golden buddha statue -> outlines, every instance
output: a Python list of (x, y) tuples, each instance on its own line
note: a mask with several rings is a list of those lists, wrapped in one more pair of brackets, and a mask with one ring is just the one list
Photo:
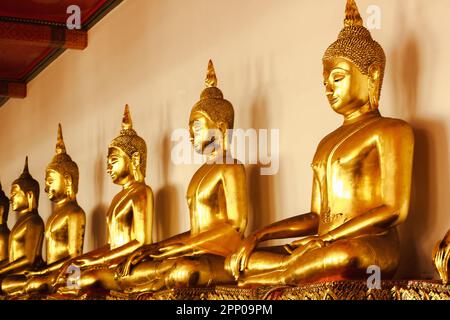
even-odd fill
[[(109, 146), (107, 165), (107, 172), (111, 177), (113, 182), (123, 188), (113, 199), (106, 215), (108, 230), (108, 244), (105, 246), (77, 257), (66, 262), (55, 279), (53, 289), (63, 293), (78, 293), (80, 289), (98, 286), (108, 288), (114, 283), (114, 271), (110, 271), (126, 256), (130, 254), (139, 247), (152, 243), (152, 230), (154, 201), (152, 189), (145, 183), (147, 149), (145, 141), (139, 137), (133, 127), (128, 105), (125, 108), (120, 135), (113, 140)], [(66, 288), (68, 270), (70, 266), (77, 267), (82, 271), (78, 284), (78, 288)]]
[(0, 264), (8, 259), (8, 242), (10, 231), (7, 225), (8, 216), (9, 210), (9, 200), (6, 196), (4, 192), (0, 182)]
[(442, 241), (439, 241), (436, 245), (433, 251), (433, 263), (435, 267), (438, 272), (443, 284), (446, 285), (449, 283), (450, 271), (449, 273), (450, 251), (450, 230), (449, 230)]
[(18, 213), (18, 219), (10, 233), (8, 244), (8, 259), (0, 264), (0, 278), (2, 281), (2, 293), (5, 288), (4, 279), (7, 275), (17, 274), (22, 274), (27, 271), (37, 268), (42, 264), (42, 259), (41, 255), (44, 230), (44, 223), (38, 213), (39, 185), (37, 181), (33, 179), (29, 172), (28, 165), (28, 156), (25, 162), (25, 166), (23, 172), (19, 178), (13, 182), (11, 190), (10, 199), (12, 210)]
[(210, 60), (206, 80), (206, 87), (201, 94), (201, 98), (192, 109), (189, 122), (190, 135), (195, 151), (208, 157), (208, 161), (199, 168), (192, 178), (188, 187), (186, 196), (190, 214), (191, 230), (150, 246), (145, 246), (134, 253), (117, 270), (117, 283), (119, 288), (127, 292), (155, 291), (163, 288), (205, 286), (221, 283), (233, 283), (234, 279), (224, 270), (225, 257), (236, 249), (242, 238), (247, 224), (247, 197), (245, 167), (229, 155), (229, 130), (233, 130), (234, 112), (232, 104), (224, 99), (221, 91), (217, 86), (217, 80), (213, 65)]
[(70, 259), (80, 255), (83, 251), (83, 247), (86, 218), (85, 213), (78, 204), (76, 199), (76, 195), (78, 191), (79, 171), (77, 165), (66, 152), (66, 148), (64, 143), (61, 126), (59, 124), (58, 129), (56, 148), (56, 153), (51, 162), (47, 167), (45, 181), (46, 182), (45, 191), (48, 195), (49, 200), (54, 203), (53, 212), (47, 221), (45, 233), (46, 247), (46, 266), (38, 270), (26, 272), (27, 275), (7, 277), (3, 282), (4, 291), (9, 294), (18, 294), (29, 293), (48, 290), (48, 286), (52, 284), (53, 277), (57, 274), (57, 270), (62, 267), (64, 263)]
[[(378, 107), (385, 67), (385, 55), (381, 46), (373, 40), (369, 32), (365, 27), (354, 0), (348, 0), (344, 27), (337, 40), (327, 49), (323, 58), (323, 72), (326, 94), (332, 109), (344, 118), (343, 124), (324, 138), (318, 146), (312, 162), (313, 178), (311, 212), (280, 221), (252, 233), (227, 260), (226, 269), (238, 279), (241, 286), (264, 284), (296, 285), (318, 281), (353, 279), (367, 279), (368, 266), (376, 265), (380, 268), (382, 280), (393, 277), (399, 263), (399, 241), (396, 228), (408, 216), (412, 170), (414, 137), (411, 127), (403, 121), (381, 116)], [(265, 249), (255, 249), (258, 244), (266, 240), (291, 238), (303, 237), (283, 247), (281, 251)]]

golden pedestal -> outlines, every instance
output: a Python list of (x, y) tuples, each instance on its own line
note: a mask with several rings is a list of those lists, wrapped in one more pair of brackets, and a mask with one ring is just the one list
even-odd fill
[(343, 281), (327, 282), (295, 287), (262, 286), (253, 288), (240, 288), (233, 286), (220, 286), (208, 288), (182, 288), (135, 294), (129, 294), (117, 292), (97, 291), (92, 290), (77, 295), (34, 295), (9, 298), (11, 300), (450, 300), (450, 287), (435, 281), (411, 280), (402, 280), (398, 281), (382, 281), (380, 289), (369, 289), (365, 281)]
[(63, 295), (59, 294), (43, 295), (31, 295), (11, 297), (1, 297), (0, 300), (273, 300), (399, 300), (450, 300), (450, 286), (445, 286), (437, 281), (411, 280), (401, 280), (397, 281), (381, 281), (381, 289), (369, 289), (365, 281), (340, 281), (319, 283), (302, 286), (292, 287), (263, 286), (252, 288), (241, 288), (234, 286), (219, 286), (207, 288), (182, 288), (135, 294), (129, 294), (118, 292), (99, 290), (91, 290), (75, 295)]

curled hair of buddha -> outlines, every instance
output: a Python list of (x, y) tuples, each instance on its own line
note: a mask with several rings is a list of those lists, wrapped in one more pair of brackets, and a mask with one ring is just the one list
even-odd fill
[(234, 125), (234, 110), (232, 104), (228, 100), (224, 99), (223, 94), (219, 88), (217, 88), (217, 77), (214, 68), (213, 62), (209, 60), (207, 73), (205, 81), (206, 88), (202, 92), (199, 101), (194, 106), (191, 111), (191, 114), (196, 113), (200, 113), (215, 123), (222, 122), (227, 125), (227, 129), (233, 129)]
[(377, 63), (380, 67), (380, 95), (386, 62), (386, 57), (383, 49), (378, 42), (374, 41), (368, 29), (363, 26), (363, 21), (360, 15), (356, 4), (354, 0), (347, 0), (344, 23), (344, 27), (339, 34), (338, 39), (328, 47), (323, 57), (323, 60), (331, 60), (335, 58), (344, 58), (349, 60), (356, 65), (363, 75), (369, 75), (369, 69), (372, 64)]
[(15, 180), (12, 184), (14, 185), (18, 185), (25, 194), (31, 191), (34, 195), (36, 203), (36, 205), (38, 204), (39, 196), (40, 189), (39, 184), (31, 175), (29, 172), (28, 163), (28, 157), (26, 157), (23, 171), (19, 178)]
[(119, 136), (112, 140), (109, 146), (111, 148), (117, 148), (121, 150), (131, 159), (137, 151), (140, 155), (140, 164), (139, 168), (142, 175), (145, 177), (146, 171), (147, 151), (147, 147), (145, 142), (142, 138), (138, 136), (136, 132), (133, 128), (132, 121), (128, 105), (126, 105), (124, 111), (122, 123), (122, 128), (120, 132)]
[(78, 192), (79, 170), (77, 165), (66, 152), (66, 147), (63, 138), (61, 123), (58, 127), (56, 147), (56, 153), (49, 165), (47, 166), (47, 170), (52, 170), (57, 172), (64, 176), (70, 175), (72, 182), (72, 189), (75, 194)]

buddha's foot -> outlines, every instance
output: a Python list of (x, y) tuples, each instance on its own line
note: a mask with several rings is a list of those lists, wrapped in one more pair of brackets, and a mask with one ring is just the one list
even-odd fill
[(283, 271), (273, 271), (265, 273), (256, 275), (248, 276), (238, 280), (238, 287), (248, 287), (264, 285), (286, 285), (285, 272)]
[(18, 291), (9, 292), (6, 296), (7, 299), (15, 299), (21, 296), (27, 296), (23, 290), (16, 290)]
[(163, 280), (157, 279), (159, 280), (154, 280), (147, 283), (142, 284), (131, 287), (125, 289), (124, 292), (128, 294), (139, 293), (151, 292), (158, 291), (164, 288), (165, 286), (165, 281)]
[(81, 290), (79, 289), (70, 288), (66, 287), (61, 287), (56, 290), (57, 295), (58, 294), (65, 295), (70, 295), (77, 296), (79, 295)]

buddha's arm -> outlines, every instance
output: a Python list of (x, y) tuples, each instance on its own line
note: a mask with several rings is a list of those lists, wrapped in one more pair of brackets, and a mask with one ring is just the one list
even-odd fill
[(286, 219), (272, 224), (261, 229), (257, 231), (253, 234), (258, 242), (275, 239), (281, 239), (306, 236), (317, 233), (319, 222), (319, 218), (318, 214), (311, 212)]
[(3, 275), (8, 274), (14, 272), (20, 272), (22, 271), (31, 265), (32, 261), (31, 261), (25, 256), (22, 257), (14, 261), (3, 266), (0, 270), (0, 275)]
[(383, 128), (377, 137), (377, 146), (381, 159), (380, 163), (381, 175), (380, 181), (382, 200), (382, 204), (377, 207), (354, 218), (326, 234), (322, 236), (322, 240), (329, 241), (369, 234), (378, 234), (383, 232), (390, 228), (402, 223), (408, 214), (410, 194), (414, 139), (412, 130), (407, 124), (388, 128)]
[(150, 188), (146, 186), (145, 193), (138, 193), (129, 201), (132, 201), (133, 219), (133, 225), (134, 233), (136, 238), (128, 243), (112, 250), (106, 252), (102, 255), (88, 263), (88, 265), (102, 264), (106, 264), (133, 253), (137, 249), (144, 245), (152, 243), (152, 227), (153, 209), (154, 205), (153, 200), (153, 194)]
[(227, 220), (220, 223), (211, 224), (207, 229), (199, 233), (186, 238), (172, 246), (167, 246), (160, 249), (165, 253), (153, 256), (159, 258), (163, 258), (186, 254), (191, 255), (208, 253), (225, 256), (235, 249), (243, 234), (247, 225), (248, 211), (248, 207), (245, 170), (243, 164), (228, 164), (222, 166), (220, 179), (223, 189), (223, 205), (226, 209)]
[(75, 212), (69, 215), (67, 225), (68, 223), (68, 244), (67, 242), (68, 247), (69, 257), (75, 257), (83, 252), (83, 245), (85, 229), (85, 225), (86, 221), (85, 214), (81, 209), (80, 212)]
[(129, 275), (131, 265), (135, 265), (144, 259), (153, 255), (158, 252), (159, 248), (168, 247), (178, 244), (182, 243), (191, 236), (190, 230), (183, 233), (169, 238), (156, 243), (144, 245), (140, 247), (133, 251), (121, 265), (117, 271), (119, 275), (124, 276)]
[(246, 228), (248, 220), (248, 201), (246, 183), (246, 177), (244, 165), (240, 164), (230, 164), (224, 166), (221, 179), (223, 188), (226, 211), (228, 222), (235, 227), (237, 231), (243, 234)]
[(152, 244), (152, 230), (153, 222), (154, 202), (152, 190), (147, 186), (145, 188), (145, 193), (141, 193), (137, 194), (135, 199), (133, 199), (133, 227), (136, 239), (141, 245)]
[(241, 235), (239, 234), (234, 226), (225, 222), (223, 223), (219, 223), (207, 230), (186, 238), (174, 243), (168, 244), (160, 248), (160, 254), (153, 254), (152, 257), (160, 259), (174, 257), (182, 255), (198, 255), (207, 253), (216, 255), (225, 256), (231, 253), (231, 250), (235, 248), (241, 239)]
[(253, 251), (260, 242), (273, 239), (281, 239), (307, 236), (317, 234), (319, 225), (319, 216), (317, 212), (320, 212), (320, 189), (316, 179), (314, 177), (313, 184), (312, 193), (311, 212), (292, 217), (272, 224), (256, 231), (242, 241), (235, 253), (230, 256), (229, 268), (233, 276), (237, 279), (240, 273), (246, 270), (250, 257)]
[(107, 252), (111, 250), (111, 248), (110, 244), (107, 244), (101, 247), (85, 253), (79, 256), (74, 258), (73, 260), (78, 259), (84, 258), (85, 259), (94, 259), (98, 258), (102, 256)]
[(12, 273), (21, 272), (25, 270), (31, 266), (35, 261), (37, 256), (41, 254), (42, 247), (43, 233), (43, 224), (39, 223), (35, 223), (31, 222), (24, 226), (22, 230), (18, 231), (24, 233), (25, 240), (25, 250), (22, 256), (14, 261), (3, 266), (0, 270), (0, 274), (5, 274)]
[(3, 261), (8, 259), (8, 234), (4, 234), (0, 235), (0, 261)]
[(318, 212), (320, 212), (320, 189), (316, 178), (314, 177), (312, 186), (311, 207), (311, 212), (299, 215), (276, 222), (261, 229), (254, 232), (250, 237), (253, 237), (256, 242), (260, 242), (269, 240), (302, 237), (317, 234), (319, 225), (319, 217)]
[(82, 211), (77, 213), (73, 213), (68, 216), (66, 221), (62, 221), (61, 226), (58, 227), (67, 227), (68, 231), (68, 241), (67, 243), (69, 255), (51, 264), (47, 265), (47, 267), (34, 274), (47, 274), (60, 269), (68, 261), (73, 258), (76, 258), (82, 252), (84, 236), (85, 220), (85, 213)]

